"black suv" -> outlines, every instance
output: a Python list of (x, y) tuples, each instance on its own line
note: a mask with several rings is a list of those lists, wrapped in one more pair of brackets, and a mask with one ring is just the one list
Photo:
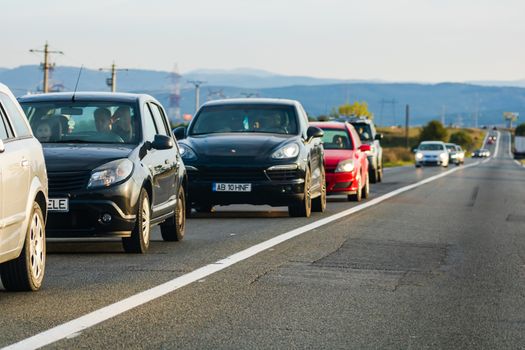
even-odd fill
[(187, 128), (177, 128), (174, 135), (180, 140), (180, 149), (187, 168), (189, 180), (189, 201), (197, 211), (210, 212), (214, 205), (243, 204), (267, 204), (273, 206), (288, 206), (290, 216), (298, 216), (309, 217), (312, 210), (317, 211), (324, 211), (326, 206), (326, 188), (324, 166), (324, 155), (321, 139), (323, 132), (318, 127), (308, 126), (308, 118), (301, 104), (297, 101), (273, 99), (234, 99), (209, 102), (202, 106)]
[(383, 157), (382, 148), (380, 142), (383, 136), (381, 133), (377, 133), (375, 126), (372, 120), (365, 118), (352, 118), (344, 120), (351, 123), (359, 134), (362, 143), (367, 144), (371, 146), (371, 150), (366, 152), (369, 164), (369, 172), (370, 182), (373, 183), (381, 182), (383, 178)]
[(151, 226), (160, 223), (162, 237), (169, 241), (182, 239), (184, 235), (185, 217), (185, 169), (165, 113), (158, 101), (148, 95), (113, 93), (56, 93), (26, 96), (19, 99), (35, 135), (42, 144), (48, 173), (49, 191), (47, 233), (48, 237), (122, 237), (125, 252), (142, 253), (149, 247)]

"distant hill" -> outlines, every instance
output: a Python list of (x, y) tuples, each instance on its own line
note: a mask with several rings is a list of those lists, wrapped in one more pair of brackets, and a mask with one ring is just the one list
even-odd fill
[[(525, 88), (502, 86), (483, 86), (471, 84), (445, 83), (440, 84), (388, 83), (381, 81), (356, 81), (280, 75), (265, 71), (248, 68), (240, 68), (231, 70), (201, 69), (185, 73), (181, 80), (181, 109), (183, 113), (194, 113), (194, 90), (187, 80), (203, 80), (207, 82), (201, 89), (201, 101), (226, 97), (238, 97), (249, 92), (264, 97), (291, 98), (301, 100), (310, 115), (326, 114), (349, 99), (367, 101), (379, 124), (385, 125), (404, 124), (404, 110), (406, 103), (411, 105), (412, 125), (422, 124), (433, 118), (439, 118), (444, 107), (446, 112), (445, 119), (447, 124), (460, 122), (464, 125), (472, 125), (476, 106), (479, 105), (479, 125), (488, 124), (501, 124), (503, 111), (516, 111), (525, 117)], [(170, 72), (135, 69), (118, 73), (117, 85), (118, 91), (141, 92), (150, 93), (167, 106), (170, 87)], [(28, 92), (36, 92), (41, 85), (42, 73), (36, 64), (9, 69), (0, 69), (0, 82), (8, 85), (16, 95), (22, 95)], [(91, 69), (83, 69), (78, 90), (101, 91), (109, 91), (105, 83), (109, 73)], [(73, 90), (79, 71), (79, 67), (57, 67), (53, 73), (53, 81), (66, 91)], [(381, 100), (394, 100), (398, 103), (394, 105), (386, 103), (381, 105)]]

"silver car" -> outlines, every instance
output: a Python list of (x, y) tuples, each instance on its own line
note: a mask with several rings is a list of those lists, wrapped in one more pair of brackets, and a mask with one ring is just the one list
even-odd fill
[(420, 167), (423, 165), (435, 165), (439, 166), (448, 167), (449, 163), (449, 155), (445, 143), (440, 141), (425, 141), (420, 143), (418, 147), (415, 151), (415, 160), (416, 158), (415, 166)]
[(19, 104), (8, 88), (0, 83), (0, 275), (3, 286), (8, 290), (17, 291), (30, 291), (38, 290), (43, 282), (46, 258), (45, 223), (47, 204), (48, 187), (46, 170), (42, 148), (39, 142), (33, 135), (31, 129)]

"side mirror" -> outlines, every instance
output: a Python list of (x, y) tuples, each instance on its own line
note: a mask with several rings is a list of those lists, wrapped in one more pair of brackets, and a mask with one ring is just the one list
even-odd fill
[(307, 139), (309, 140), (313, 138), (320, 138), (324, 136), (324, 134), (323, 130), (317, 127), (313, 126), (309, 126), (307, 130)]
[(174, 141), (171, 137), (157, 134), (154, 138), (153, 142), (151, 144), (151, 148), (159, 150), (163, 150), (170, 149), (174, 147)]
[(361, 150), (359, 151), (366, 152), (371, 151), (371, 145), (367, 144), (361, 144), (359, 148)]
[(173, 132), (174, 135), (177, 140), (181, 140), (185, 138), (186, 136), (186, 128), (184, 127), (178, 127), (174, 129)]
[(5, 151), (5, 147), (3, 142), (0, 138), (0, 153), (3, 153)]
[(383, 134), (381, 133), (377, 133), (375, 136), (375, 140), (379, 140), (383, 139)]

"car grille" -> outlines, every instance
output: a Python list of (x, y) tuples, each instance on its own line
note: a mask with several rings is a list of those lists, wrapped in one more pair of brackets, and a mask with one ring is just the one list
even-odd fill
[(238, 182), (261, 181), (267, 181), (268, 179), (264, 172), (264, 170), (260, 169), (237, 169), (233, 168), (231, 169), (210, 169), (195, 171), (188, 171), (188, 175), (191, 180), (212, 181), (219, 182)]
[(300, 177), (300, 174), (298, 170), (269, 170), (266, 172), (269, 178), (273, 181), (283, 181), (292, 180), (296, 179)]
[(80, 190), (85, 189), (90, 176), (90, 172), (49, 172), (48, 174), (49, 194), (63, 194)]

